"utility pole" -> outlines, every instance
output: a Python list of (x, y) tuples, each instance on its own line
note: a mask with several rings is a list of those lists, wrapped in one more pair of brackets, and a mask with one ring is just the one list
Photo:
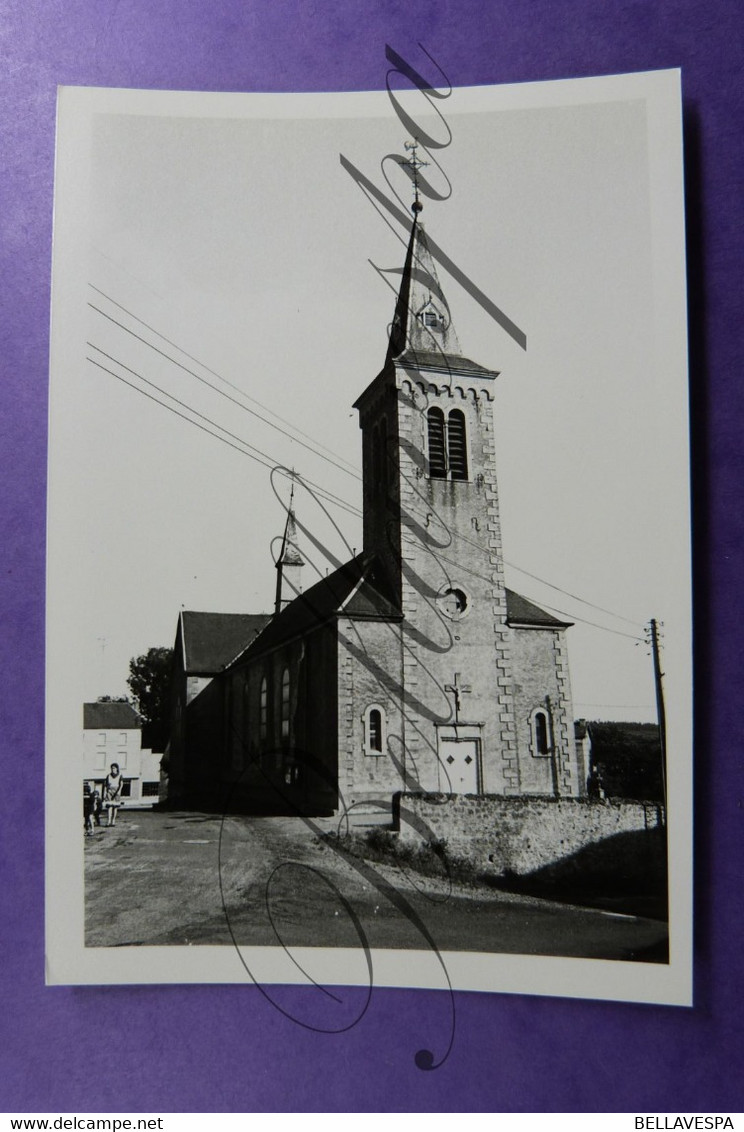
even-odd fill
[(666, 733), (665, 710), (662, 679), (663, 675), (660, 662), (659, 627), (656, 619), (652, 617), (649, 627), (650, 640), (652, 653), (657, 706), (657, 715), (659, 728), (661, 755), (662, 788), (665, 811), (667, 802), (666, 791)]

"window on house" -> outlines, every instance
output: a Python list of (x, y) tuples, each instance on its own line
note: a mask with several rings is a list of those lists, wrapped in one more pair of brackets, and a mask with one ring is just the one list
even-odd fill
[(427, 414), (428, 438), (429, 474), (431, 478), (446, 478), (447, 472), (445, 444), (445, 422), (444, 415), (441, 409), (434, 407), (429, 409)]
[(158, 797), (159, 793), (159, 782), (142, 782), (142, 797)]
[(447, 441), (449, 470), (452, 480), (468, 480), (468, 474), (465, 423), (464, 413), (458, 409), (453, 409), (449, 414), (447, 422)]
[(94, 769), (104, 770), (106, 766), (106, 735), (104, 731), (97, 734), (96, 743), (96, 747), (94, 753)]
[(266, 676), (264, 676), (261, 681), (260, 689), (259, 710), (259, 735), (261, 740), (265, 740), (267, 736), (268, 726), (268, 689)]
[(132, 793), (132, 780), (123, 780), (121, 793), (122, 797), (131, 797)]
[(290, 678), (289, 669), (285, 667), (282, 677), (281, 704), (281, 737), (284, 742), (289, 739), (290, 731)]
[(365, 754), (372, 755), (381, 755), (384, 749), (385, 741), (385, 711), (380, 705), (370, 705), (366, 710), (364, 716), (364, 744)]

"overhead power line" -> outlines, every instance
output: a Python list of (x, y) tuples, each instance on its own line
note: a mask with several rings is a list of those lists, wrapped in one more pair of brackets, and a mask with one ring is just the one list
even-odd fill
[[(259, 413), (238, 401), (143, 337), (92, 303), (88, 304), (92, 309), (136, 339), (214, 391), (274, 429), (320, 458), (357, 479), (362, 480), (357, 472), (350, 470), (352, 466), (344, 467), (336, 460), (341, 460), (345, 464), (349, 464), (344, 458), (263, 405), (191, 354), (93, 284), (89, 283), (89, 287), (148, 330), (176, 349), (186, 357), (197, 364), (244, 397), (259, 406), (293, 430), (299, 433), (312, 443), (305, 443), (265, 418)], [(641, 623), (599, 605), (570, 592), (504, 558), (504, 565), (588, 607), (642, 629)], [(92, 347), (120, 366), (183, 407), (234, 439), (240, 444), (263, 456), (264, 460), (257, 460), (268, 467), (274, 467), (279, 461), (273, 461), (272, 457), (251, 445), (201, 414), (148, 380), (116, 359), (112, 358), (98, 347)], [(308, 480), (301, 477), (304, 483), (312, 487), (326, 500), (335, 504), (350, 514), (359, 517), (363, 513), (355, 505)], [(637, 641), (643, 640), (642, 638), (607, 627), (573, 614), (539, 602), (549, 610), (600, 630)], [(489, 548), (485, 548), (474, 540), (461, 533), (460, 538), (484, 556), (490, 556), (492, 552)], [(444, 560), (456, 565), (453, 559), (440, 555)], [(139, 391), (144, 392), (128, 382), (124, 382)], [(323, 455), (318, 449), (331, 454), (330, 456)], [(218, 435), (212, 433), (218, 439), (224, 439)], [(113, 377), (119, 377), (114, 372)], [(106, 369), (102, 365), (98, 368)], [(332, 455), (338, 459), (331, 459)], [(471, 569), (470, 573), (477, 573)], [(169, 408), (168, 404), (163, 407)], [(188, 416), (183, 418), (189, 420)]]
[(233, 389), (247, 400), (258, 406), (271, 416), (280, 421), (299, 435), (309, 440), (318, 448), (336, 457), (349, 467), (351, 471), (356, 472), (356, 467), (331, 449), (270, 408), (222, 375), (151, 325), (105, 292), (90, 282), (89, 287), (165, 342), (173, 347), (190, 360), (194, 362), (229, 387)]
[[(89, 356), (87, 360), (116, 379), (203, 431), (221, 441), (270, 470), (280, 466), (278, 462), (271, 459), (270, 455), (257, 448), (161, 388), (139, 373), (91, 343), (87, 345), (127, 372), (203, 421), (226, 435), (222, 436), (164, 402)], [(357, 517), (361, 514), (359, 510), (307, 478), (297, 475), (297, 479), (315, 491), (321, 497)]]
[(257, 418), (289, 439), (357, 480), (361, 479), (358, 473), (325, 455), (309, 444), (269, 420), (208, 380), (140, 335), (120, 321), (104, 311), (93, 303), (89, 301), (88, 306), (110, 322), (119, 327), (134, 338), (200, 382), (244, 411)]
[(517, 571), (529, 577), (570, 598), (599, 611), (635, 626), (642, 629), (642, 624), (631, 619), (623, 615), (616, 613), (580, 597), (544, 579), (505, 559), (504, 564)]
[(590, 707), (597, 708), (607, 708), (631, 710), (650, 710), (655, 706), (651, 704), (634, 704), (630, 705), (626, 704), (602, 703), (593, 703), (582, 701), (574, 701), (574, 709), (578, 706), (584, 708)]
[(644, 638), (639, 636), (635, 636), (625, 632), (607, 627), (552, 606), (543, 602), (538, 603), (549, 611), (570, 618), (574, 621), (582, 623), (611, 634), (626, 638), (638, 643), (644, 643)]

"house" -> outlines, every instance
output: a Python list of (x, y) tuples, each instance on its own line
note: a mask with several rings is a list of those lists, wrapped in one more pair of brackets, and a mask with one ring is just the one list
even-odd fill
[[(166, 759), (168, 775), (167, 793), (170, 804), (182, 803), (188, 793), (186, 783), (193, 785), (212, 739), (211, 733), (202, 737), (200, 725), (202, 701), (199, 709), (192, 711), (189, 706), (211, 683), (218, 674), (245, 648), (270, 620), (270, 614), (231, 614), (183, 610), (179, 615), (173, 657), (171, 727)], [(208, 722), (210, 726), (221, 743), (221, 718)]]
[[(389, 809), (399, 793), (576, 799), (586, 792), (585, 774), (576, 753), (566, 640), (568, 625), (505, 587), (493, 418), (495, 371), (469, 359), (462, 352), (420, 218), (417, 201), (385, 362), (355, 403), (362, 433), (363, 503), (363, 550), (328, 576), (301, 593), (302, 559), (291, 500), (288, 509), (273, 616), (260, 627), (232, 621), (232, 615), (181, 615), (175, 652), (182, 652), (174, 697), (174, 729), (179, 797), (195, 806), (234, 805), (248, 811), (335, 813), (343, 809)], [(205, 617), (204, 632), (214, 630), (215, 653), (205, 687), (189, 681), (200, 675), (186, 645), (187, 617)], [(231, 646), (218, 641), (221, 623)], [(228, 660), (241, 632), (245, 639)]]
[(95, 781), (101, 787), (112, 763), (118, 763), (123, 777), (122, 796), (128, 803), (149, 807), (158, 801), (160, 773), (160, 755), (141, 747), (142, 721), (133, 706), (125, 701), (99, 701), (83, 704), (83, 781)]

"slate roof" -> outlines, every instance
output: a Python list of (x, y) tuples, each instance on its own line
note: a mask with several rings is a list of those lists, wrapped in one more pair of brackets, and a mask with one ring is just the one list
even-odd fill
[(469, 374), (492, 379), (498, 376), (498, 372), (486, 368), (461, 355), (445, 354), (434, 351), (412, 350), (407, 350), (395, 358), (395, 363), (406, 368), (421, 369), (446, 373)]
[(187, 674), (213, 675), (220, 671), (241, 652), (248, 647), (271, 619), (271, 614), (238, 614), (191, 611), (182, 611), (181, 617), (184, 657), (184, 667)]
[(98, 730), (113, 729), (117, 730), (140, 729), (142, 725), (140, 717), (131, 704), (124, 702), (95, 702), (83, 704), (83, 725), (85, 730)]
[(573, 623), (562, 621), (556, 618), (522, 596), (506, 588), (507, 624), (542, 626), (552, 628), (569, 628)]
[(341, 614), (360, 619), (400, 620), (402, 616), (390, 594), (378, 559), (374, 556), (359, 555), (297, 597), (271, 621), (258, 640), (238, 658), (242, 660), (260, 654), (332, 620), (336, 615)]

